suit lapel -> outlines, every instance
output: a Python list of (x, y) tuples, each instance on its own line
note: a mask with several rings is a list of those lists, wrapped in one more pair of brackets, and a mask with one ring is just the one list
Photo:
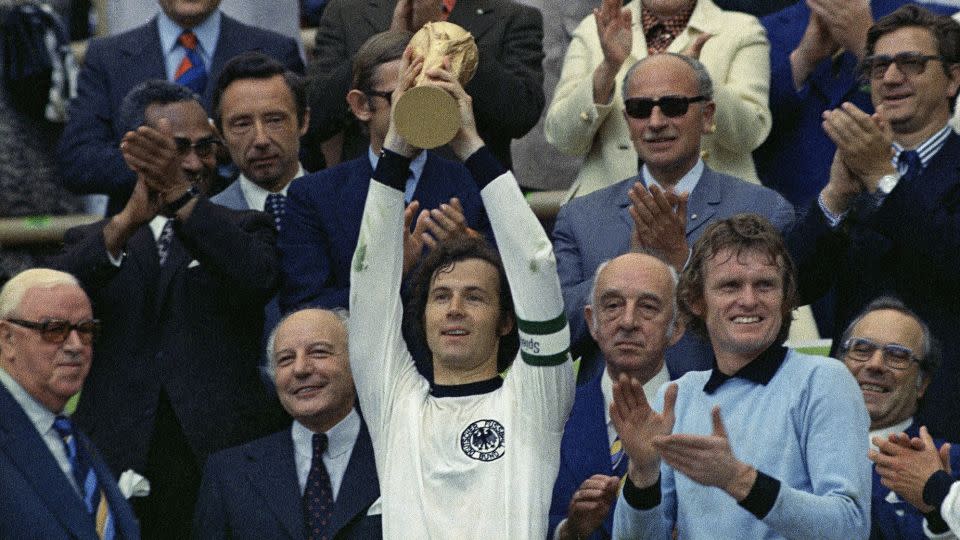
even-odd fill
[(177, 233), (175, 232), (165, 264), (159, 268), (159, 277), (157, 285), (155, 310), (159, 313), (163, 310), (165, 302), (168, 296), (168, 290), (174, 276), (185, 270), (190, 258), (190, 254), (180, 240)]
[(89, 439), (81, 433), (79, 439), (85, 446), (92, 459), (92, 464), (103, 492), (106, 496), (109, 509), (114, 521), (114, 527), (118, 538), (138, 538), (139, 534), (136, 525), (136, 520), (129, 505), (123, 496), (114, 480), (113, 474), (106, 465)]
[(356, 163), (356, 167), (352, 167), (345, 180), (346, 184), (341, 191), (339, 208), (345, 210), (338, 213), (338, 220), (345, 237), (339, 241), (355, 247), (358, 240), (363, 211), (369, 188), (370, 179), (373, 171), (365, 154)]
[(494, 6), (487, 0), (459, 0), (450, 15), (449, 22), (455, 23), (469, 31), (477, 42), (494, 24), (497, 20)]
[(562, 444), (562, 458), (565, 466), (574, 472), (578, 478), (588, 478), (600, 470), (606, 475), (613, 475), (609, 457), (609, 449), (602, 392), (600, 386), (600, 380), (604, 373), (603, 367), (599, 365), (595, 367), (598, 372), (588, 383), (577, 389), (576, 404), (572, 411), (567, 425), (575, 429), (565, 429)]
[(274, 444), (273, 448), (261, 447), (246, 450), (250, 465), (245, 472), (252, 488), (261, 495), (267, 508), (272, 512), (292, 538), (304, 538), (305, 525), (299, 488), (299, 482), (296, 471), (292, 438), (289, 429), (276, 434), (271, 440)]
[(697, 184), (689, 198), (687, 212), (686, 235), (689, 242), (700, 234), (694, 233), (711, 220), (716, 213), (722, 198), (722, 194), (719, 184), (714, 177), (712, 171), (705, 168)]
[(6, 454), (8, 460), (23, 473), (23, 477), (33, 485), (35, 493), (46, 505), (47, 509), (75, 538), (95, 538), (92, 521), (76, 492), (65, 476), (43, 440), (25, 413), (6, 388), (0, 385), (0, 452)]
[(371, 440), (365, 423), (361, 422), (360, 429), (338, 493), (331, 522), (327, 529), (327, 538), (334, 538), (345, 526), (359, 516), (361, 520), (367, 509), (379, 496), (378, 481)]
[(119, 64), (126, 80), (131, 81), (130, 88), (138, 82), (150, 79), (159, 79), (166, 80), (165, 55), (160, 40), (156, 16), (148, 24), (127, 36), (118, 44), (119, 52), (126, 59)]

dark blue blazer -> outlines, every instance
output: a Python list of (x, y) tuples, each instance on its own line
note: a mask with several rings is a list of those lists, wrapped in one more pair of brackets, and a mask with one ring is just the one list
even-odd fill
[[(548, 538), (552, 538), (557, 525), (567, 517), (569, 504), (574, 493), (585, 480), (596, 474), (614, 475), (611, 464), (601, 382), (604, 370), (603, 362), (581, 365), (578, 381), (587, 380), (576, 387), (575, 401), (564, 431), (561, 443), (560, 466), (553, 492), (549, 515)], [(606, 519), (598, 530), (588, 538), (598, 540), (612, 537), (613, 515), (616, 499)]]
[[(641, 177), (637, 176), (575, 199), (562, 206), (558, 214), (553, 234), (558, 271), (571, 333), (571, 346), (575, 353), (591, 357), (597, 353), (584, 318), (584, 306), (588, 304), (595, 271), (600, 264), (629, 251), (633, 222), (629, 212), (631, 202), (627, 192)], [(707, 167), (689, 198), (687, 210), (686, 239), (691, 248), (710, 222), (745, 212), (754, 212), (764, 216), (782, 231), (794, 221), (794, 208), (780, 195), (772, 190), (711, 170)], [(688, 332), (666, 352), (666, 364), (673, 379), (690, 370), (705, 370), (713, 367), (711, 346)]]
[[(780, 192), (796, 207), (805, 207), (826, 184), (829, 178), (829, 170), (836, 147), (822, 129), (822, 113), (849, 101), (868, 113), (873, 113), (869, 88), (858, 79), (856, 69), (858, 62), (854, 54), (846, 51), (835, 60), (825, 59), (818, 64), (810, 76), (805, 87), (798, 93), (794, 88), (789, 56), (799, 43), (809, 21), (810, 9), (803, 1), (761, 19), (771, 46), (771, 74), (769, 104), (772, 115), (772, 127), (769, 137), (753, 154), (758, 174), (763, 184)], [(902, 0), (871, 0), (870, 4), (874, 21), (909, 2)], [(943, 5), (919, 4), (938, 13), (949, 15), (956, 11)]]
[(834, 337), (839, 337), (852, 319), (871, 301), (882, 295), (897, 296), (929, 325), (933, 334), (943, 345), (942, 364), (925, 393), (919, 417), (935, 436), (960, 441), (960, 331), (960, 209), (960, 136), (951, 133), (941, 150), (930, 161), (921, 176), (910, 182), (901, 181), (878, 209), (871, 195), (863, 195), (855, 201), (842, 224), (835, 230), (830, 229), (816, 201), (812, 202), (787, 239), (797, 270), (801, 303), (813, 302), (835, 286), (836, 290)]
[[(287, 205), (278, 241), (283, 275), (280, 297), (280, 308), (283, 314), (300, 307), (348, 308), (350, 265), (359, 235), (360, 226), (370, 180), (373, 173), (368, 156), (364, 156), (294, 180), (288, 191)], [(492, 240), (493, 236), (476, 183), (463, 164), (443, 159), (430, 152), (413, 198), (420, 202), (421, 209), (433, 209), (455, 197), (460, 199), (468, 225)]]
[[(870, 540), (925, 540), (927, 537), (923, 530), (923, 524), (924, 516), (918, 509), (895, 494), (891, 495), (891, 490), (882, 484), (880, 476), (876, 473), (876, 464), (871, 464), (872, 478), (871, 529)], [(960, 446), (952, 444), (950, 455), (953, 479), (960, 479)], [(905, 431), (910, 437), (918, 437), (920, 424), (915, 422)], [(939, 448), (945, 441), (935, 440), (935, 445)]]
[[(147, 80), (167, 78), (156, 17), (146, 24), (121, 34), (91, 40), (78, 81), (77, 97), (70, 102), (69, 119), (59, 145), (60, 170), (66, 187), (76, 193), (103, 193), (111, 196), (107, 214), (113, 214), (121, 209), (135, 186), (135, 175), (123, 161), (118, 145), (127, 126), (121, 126), (120, 106), (124, 97), (136, 85)], [(276, 58), (292, 70), (302, 73), (304, 68), (296, 43), (293, 39), (265, 30), (243, 24), (222, 14), (219, 38), (209, 71), (210, 76), (200, 103), (209, 111), (217, 79), (225, 63), (238, 54), (248, 51), (260, 51)]]
[[(94, 521), (36, 429), (20, 406), (4, 386), (0, 385), (0, 494), (0, 538), (71, 539), (98, 540)], [(110, 471), (86, 436), (77, 429), (78, 442), (86, 446), (112, 514), (118, 539), (138, 539), (140, 535), (138, 525), (131, 509), (119, 490)]]
[[(194, 521), (194, 537), (202, 540), (222, 538), (245, 539), (306, 539), (302, 500), (296, 470), (291, 432), (287, 429), (254, 441), (217, 453), (208, 459), (201, 486)], [(347, 539), (378, 539), (382, 537), (380, 515), (366, 516), (368, 509), (380, 496), (372, 446), (366, 426), (363, 422), (342, 481), (331, 522), (323, 533), (326, 538)]]

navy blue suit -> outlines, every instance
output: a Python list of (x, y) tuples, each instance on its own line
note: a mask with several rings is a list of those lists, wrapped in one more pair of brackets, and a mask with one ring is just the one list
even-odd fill
[[(598, 355), (584, 318), (584, 306), (590, 302), (589, 295), (595, 271), (600, 264), (629, 251), (633, 222), (629, 212), (630, 202), (628, 191), (640, 176), (627, 179), (587, 195), (573, 199), (560, 208), (553, 234), (558, 273), (564, 296), (565, 310), (571, 333), (571, 346), (575, 353), (590, 357)], [(794, 220), (794, 208), (779, 194), (769, 189), (706, 168), (689, 198), (687, 210), (686, 239), (691, 248), (710, 222), (745, 212), (754, 212), (767, 217), (779, 230), (785, 230)], [(711, 369), (713, 354), (710, 346), (689, 332), (666, 351), (666, 363), (673, 380), (687, 371)]]
[[(66, 187), (76, 193), (104, 193), (110, 196), (108, 213), (113, 214), (122, 209), (135, 184), (135, 175), (126, 165), (118, 148), (124, 130), (131, 126), (122, 126), (119, 111), (122, 100), (135, 85), (150, 79), (167, 79), (166, 70), (156, 18), (146, 24), (121, 34), (91, 41), (78, 80), (78, 94), (69, 106), (69, 119), (62, 137), (58, 152), (62, 177)], [(292, 70), (302, 73), (304, 68), (295, 40), (269, 31), (246, 25), (222, 14), (219, 38), (209, 70), (209, 79), (200, 102), (209, 110), (217, 79), (225, 63), (243, 51), (260, 51), (276, 58)]]
[[(287, 205), (278, 242), (280, 250), (283, 279), (280, 296), (280, 308), (284, 314), (299, 307), (348, 308), (350, 265), (359, 235), (361, 220), (370, 180), (373, 173), (368, 156), (364, 156), (295, 180), (288, 189)], [(412, 198), (419, 201), (421, 209), (434, 209), (456, 196), (460, 199), (468, 225), (492, 241), (493, 237), (476, 184), (469, 172), (462, 164), (444, 159), (429, 153), (420, 179)]]
[[(73, 539), (98, 540), (94, 521), (31, 421), (17, 402), (4, 386), (0, 384), (0, 494), (0, 538)], [(120, 492), (112, 474), (89, 440), (77, 428), (76, 435), (78, 442), (86, 447), (111, 512), (118, 539), (138, 539), (141, 535), (132, 511)]]
[[(773, 121), (770, 136), (753, 154), (758, 174), (763, 184), (780, 192), (797, 207), (804, 207), (817, 196), (829, 178), (829, 170), (836, 147), (822, 129), (822, 112), (839, 107), (844, 102), (849, 101), (868, 113), (873, 113), (869, 87), (858, 79), (856, 71), (858, 60), (854, 54), (846, 51), (835, 60), (828, 58), (819, 63), (809, 77), (806, 85), (799, 93), (794, 89), (792, 71), (789, 56), (800, 42), (809, 20), (810, 9), (803, 1), (761, 19), (771, 46), (771, 81), (769, 103)], [(901, 0), (871, 0), (870, 4), (874, 21), (908, 2)], [(950, 15), (957, 9), (944, 6), (920, 4), (934, 12)]]
[[(291, 432), (287, 429), (243, 445), (220, 452), (210, 457), (205, 470), (195, 515), (194, 537), (199, 539), (238, 538), (258, 539), (273, 538), (306, 539), (302, 499), (297, 476)], [(368, 508), (380, 497), (372, 446), (366, 426), (362, 422), (336, 501), (331, 521), (324, 532), (324, 537), (340, 539), (373, 539), (382, 537), (380, 515), (366, 516)]]
[[(596, 474), (615, 476), (611, 462), (601, 383), (604, 370), (603, 362), (581, 363), (573, 408), (565, 426), (561, 444), (559, 472), (554, 487), (549, 516), (548, 538), (552, 538), (557, 525), (567, 517), (569, 504), (575, 492), (585, 480)], [(616, 499), (601, 527), (589, 538), (596, 540), (612, 537), (613, 515)]]
[(836, 230), (831, 230), (815, 201), (788, 236), (789, 247), (797, 266), (801, 303), (811, 303), (835, 286), (836, 292), (834, 336), (839, 336), (853, 318), (871, 301), (882, 295), (897, 296), (929, 325), (932, 332), (943, 343), (943, 362), (925, 393), (919, 417), (934, 435), (949, 440), (960, 440), (960, 335), (960, 250), (960, 137), (951, 132), (939, 153), (934, 156), (920, 176), (911, 181), (901, 181), (877, 209), (871, 196), (863, 195), (854, 202), (846, 218)]

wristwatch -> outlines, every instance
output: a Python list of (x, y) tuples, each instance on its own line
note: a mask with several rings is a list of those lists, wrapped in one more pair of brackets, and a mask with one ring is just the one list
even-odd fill
[(165, 205), (162, 210), (163, 215), (169, 218), (173, 218), (179, 210), (185, 206), (186, 204), (200, 193), (198, 189), (194, 186), (190, 186), (185, 193), (173, 201)]
[(887, 174), (880, 178), (877, 185), (877, 191), (883, 195), (887, 195), (896, 187), (902, 176), (898, 173), (894, 173), (892, 174)]

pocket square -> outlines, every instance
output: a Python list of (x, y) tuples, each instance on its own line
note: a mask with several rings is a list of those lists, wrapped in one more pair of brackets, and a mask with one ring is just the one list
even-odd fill
[(200, 264), (198, 260), (192, 260), (188, 265), (188, 269), (191, 268), (199, 266), (199, 264)]

